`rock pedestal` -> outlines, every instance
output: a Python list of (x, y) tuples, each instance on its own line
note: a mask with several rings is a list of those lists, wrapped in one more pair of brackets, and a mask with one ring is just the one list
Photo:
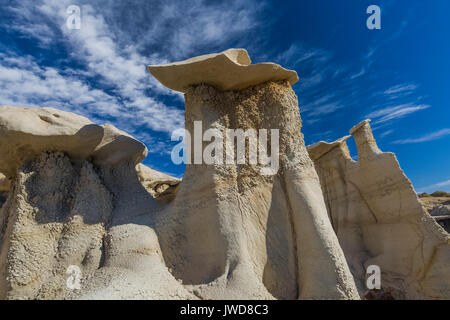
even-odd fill
[[(94, 124), (87, 119), (70, 113), (48, 108), (38, 108), (0, 107), (0, 170), (12, 178), (12, 186), (1, 190), (9, 191), (5, 202), (0, 209), (0, 299), (58, 299), (67, 298), (118, 299), (147, 299), (194, 298), (170, 273), (164, 263), (156, 234), (151, 227), (152, 213), (161, 209), (162, 205), (145, 190), (138, 177), (136, 166), (147, 154), (145, 144), (109, 125), (102, 126)], [(159, 185), (175, 184), (179, 181), (140, 165), (138, 169), (143, 182), (151, 191)], [(80, 289), (68, 286), (68, 282), (75, 286), (77, 277), (80, 281)], [(138, 217), (147, 217), (145, 224), (138, 221)]]

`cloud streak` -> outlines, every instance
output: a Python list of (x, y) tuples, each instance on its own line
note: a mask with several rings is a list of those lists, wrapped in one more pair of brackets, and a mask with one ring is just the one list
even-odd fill
[(375, 119), (373, 123), (377, 124), (385, 122), (396, 119), (400, 119), (406, 116), (421, 110), (424, 110), (430, 108), (430, 105), (423, 104), (419, 105), (414, 105), (412, 102), (407, 104), (402, 104), (402, 105), (386, 107), (382, 109), (374, 111), (366, 115), (366, 118)]
[(408, 144), (426, 142), (440, 139), (448, 135), (450, 135), (450, 128), (446, 128), (435, 132), (427, 134), (421, 137), (416, 138), (402, 139), (394, 141), (393, 142), (393, 143), (398, 144)]
[(402, 93), (406, 93), (404, 92), (410, 93), (414, 91), (418, 87), (414, 84), (400, 84), (402, 85), (398, 85), (391, 87), (383, 92), (387, 95)]
[(440, 188), (441, 188), (445, 187), (450, 186), (450, 179), (438, 183), (427, 186), (419, 189), (420, 191), (418, 192), (432, 192), (436, 191)]
[[(82, 0), (77, 3), (81, 8), (81, 30), (69, 30), (66, 26), (66, 8), (74, 2), (70, 0), (38, 0), (13, 1), (4, 9), (13, 17), (11, 25), (3, 26), (13, 30), (24, 38), (34, 39), (41, 48), (51, 47), (64, 48), (68, 58), (82, 67), (71, 71), (44, 65), (34, 57), (23, 57), (13, 52), (4, 53), (0, 66), (2, 73), (0, 77), (0, 103), (4, 104), (28, 106), (51, 106), (79, 113), (94, 119), (108, 118), (121, 129), (131, 131), (137, 126), (144, 126), (151, 130), (168, 133), (185, 125), (182, 106), (183, 96), (164, 87), (146, 71), (146, 65), (164, 63), (173, 60), (187, 57), (200, 48), (211, 46), (220, 46), (238, 34), (252, 29), (259, 23), (255, 14), (264, 2), (249, 3), (242, 1), (227, 3), (207, 4), (200, 0), (183, 3), (176, 1), (148, 1), (144, 2), (90, 1)], [(166, 101), (175, 101), (173, 106)]]

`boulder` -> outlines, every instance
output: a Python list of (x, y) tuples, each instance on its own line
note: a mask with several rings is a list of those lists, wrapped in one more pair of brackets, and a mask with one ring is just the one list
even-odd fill
[(431, 216), (450, 216), (450, 204), (446, 204), (448, 205), (439, 205), (435, 207), (429, 212)]
[(111, 125), (98, 125), (81, 116), (51, 108), (27, 108), (0, 106), (0, 157), (0, 172), (10, 178), (14, 176), (19, 166), (27, 160), (31, 159), (45, 151), (62, 151), (66, 153), (73, 159), (84, 159), (91, 158), (95, 164), (104, 164), (115, 165), (130, 159), (136, 164), (143, 160), (147, 154), (147, 150), (144, 144)]
[(419, 199), (424, 207), (430, 215), (434, 216), (435, 215), (444, 215), (449, 214), (450, 216), (450, 197), (435, 197), (431, 196), (421, 197), (419, 195)]
[(174, 198), (179, 186), (181, 180), (150, 168), (142, 164), (137, 164), (136, 169), (140, 181), (146, 190), (155, 198), (159, 200), (170, 200)]

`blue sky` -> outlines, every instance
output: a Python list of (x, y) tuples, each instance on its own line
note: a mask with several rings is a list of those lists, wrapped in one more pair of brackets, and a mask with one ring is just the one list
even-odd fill
[[(110, 123), (144, 141), (150, 152), (144, 163), (155, 169), (181, 177), (185, 167), (172, 164), (169, 154), (175, 142), (170, 142), (170, 132), (183, 126), (184, 108), (183, 96), (160, 85), (146, 70), (146, 65), (164, 63), (236, 47), (246, 48), (254, 63), (269, 61), (279, 63), (298, 72), (300, 80), (294, 87), (299, 99), (306, 144), (321, 140), (332, 141), (346, 135), (351, 127), (365, 118), (371, 118), (375, 136), (382, 151), (395, 152), (403, 169), (418, 191), (450, 190), (450, 23), (448, 16), (450, 1), (395, 0), (289, 1), (170, 1), (24, 0), (18, 1), (0, 0), (0, 105), (52, 107), (81, 114), (100, 124)], [(366, 26), (366, 9), (371, 3), (381, 7), (381, 30), (369, 30)], [(66, 26), (66, 8), (71, 4), (81, 7), (81, 30), (69, 30)], [(352, 155), (356, 154), (355, 146), (349, 142)]]

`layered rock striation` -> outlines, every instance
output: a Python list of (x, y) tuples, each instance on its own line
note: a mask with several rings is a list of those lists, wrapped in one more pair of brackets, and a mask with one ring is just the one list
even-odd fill
[[(138, 216), (147, 216), (162, 208), (161, 204), (145, 189), (138, 176), (139, 172), (143, 182), (156, 186), (172, 183), (177, 180), (140, 165), (136, 171), (136, 164), (146, 156), (147, 150), (144, 144), (111, 126), (100, 126), (92, 123), (86, 118), (53, 109), (37, 109), (0, 107), (0, 168), (13, 180), (5, 203), (0, 210), (0, 299), (68, 299), (79, 298), (116, 299), (148, 299), (193, 298), (170, 273), (164, 262), (155, 231), (151, 227), (151, 223), (139, 224), (134, 221)], [(77, 278), (81, 284), (77, 290)]]
[(430, 299), (450, 297), (450, 235), (443, 230), (425, 210), (419, 200), (409, 180), (402, 171), (394, 154), (380, 151), (370, 129), (369, 120), (365, 120), (351, 129), (358, 151), (358, 162), (351, 159), (346, 142), (348, 136), (331, 143), (319, 142), (307, 148), (314, 162), (321, 181), (322, 189), (330, 219), (361, 293), (365, 292), (366, 269), (370, 265), (380, 266), (381, 271), (381, 287), (384, 292), (397, 299)]
[[(359, 299), (354, 282), (327, 215), (318, 177), (303, 142), (297, 99), (290, 86), (298, 80), (296, 73), (271, 63), (252, 65), (245, 50), (232, 49), (223, 53), (205, 56), (161, 67), (149, 66), (150, 71), (167, 86), (186, 93), (186, 129), (193, 133), (196, 121), (201, 121), (200, 136), (212, 127), (222, 134), (227, 129), (269, 129), (269, 141), (276, 141), (276, 145), (265, 146), (278, 166), (268, 171), (266, 164), (253, 163), (208, 164), (202, 163), (188, 164), (182, 182), (137, 164), (145, 157), (147, 151), (142, 143), (112, 127), (95, 125), (85, 118), (52, 109), (0, 108), (0, 171), (13, 181), (8, 197), (0, 212), (0, 297), (11, 299), (58, 298), (77, 299), (225, 299)], [(79, 269), (81, 276), (80, 289), (73, 290), (66, 284), (73, 266)], [(207, 148), (206, 144), (200, 144), (201, 152)], [(250, 155), (244, 151), (246, 161)]]
[[(345, 299), (358, 298), (354, 283), (327, 215), (318, 177), (303, 141), (297, 98), (291, 87), (294, 71), (283, 71), (282, 76), (272, 77), (281, 69), (275, 64), (262, 76), (258, 65), (251, 65), (245, 51), (234, 49), (219, 54), (210, 55), (158, 67), (149, 66), (149, 71), (170, 88), (178, 88), (180, 82), (196, 77), (193, 81), (181, 86), (186, 102), (186, 128), (190, 135), (204, 137), (207, 131), (212, 129), (225, 138), (229, 129), (279, 130), (278, 150), (272, 149), (279, 159), (279, 169), (270, 175), (261, 174), (266, 167), (258, 163), (250, 164), (248, 150), (245, 163), (187, 164), (185, 173), (175, 200), (170, 204), (164, 219), (156, 228), (165, 258), (175, 277), (191, 287), (198, 297), (208, 299), (228, 298), (253, 299), (279, 298), (284, 299)], [(216, 151), (225, 159), (226, 140)], [(204, 155), (209, 144), (203, 141), (199, 155)], [(237, 70), (245, 69), (245, 77), (241, 78)], [(196, 121), (201, 122), (201, 128), (196, 132)], [(237, 90), (221, 91), (231, 87)], [(190, 149), (195, 151), (194, 140)], [(220, 62), (226, 58), (227, 64)]]
[(381, 267), (383, 294), (399, 298), (449, 298), (449, 235), (426, 213), (393, 154), (380, 152), (366, 120), (351, 130), (358, 148), (358, 162), (351, 160), (344, 138), (332, 143), (321, 142), (306, 149), (303, 138), (297, 98), (291, 87), (298, 79), (296, 72), (272, 63), (252, 64), (245, 49), (231, 49), (226, 51), (160, 66), (149, 66), (149, 71), (164, 85), (185, 94), (186, 110), (183, 156), (187, 163), (183, 180), (174, 178), (140, 164), (148, 152), (144, 144), (111, 125), (96, 125), (86, 118), (51, 108), (0, 107), (0, 219), (0, 299), (358, 299), (365, 294), (366, 269), (370, 264)]

